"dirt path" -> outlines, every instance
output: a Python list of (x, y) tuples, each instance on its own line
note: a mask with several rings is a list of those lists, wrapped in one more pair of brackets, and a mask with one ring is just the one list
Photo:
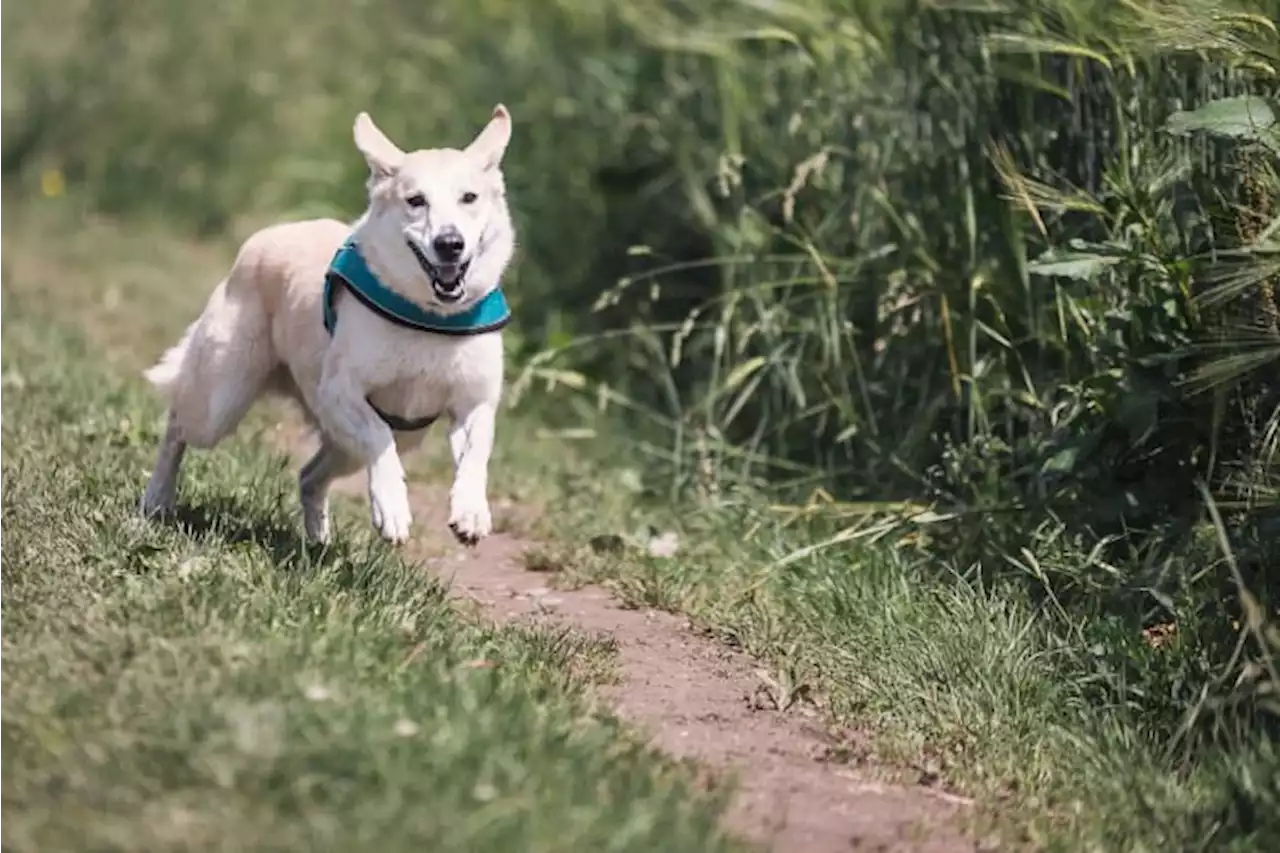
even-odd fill
[[(603, 588), (589, 586), (574, 590), (548, 589), (545, 575), (527, 570), (521, 557), (532, 542), (497, 533), (472, 550), (451, 545), (446, 524), (447, 499), (443, 489), (411, 485), (415, 540), (410, 551), (462, 595), (474, 600), (496, 621), (528, 619), (556, 622), (590, 634), (607, 633), (617, 641), (617, 682), (602, 689), (601, 699), (625, 721), (647, 733), (654, 745), (671, 756), (691, 759), (716, 773), (736, 773), (739, 787), (729, 817), (730, 828), (778, 853), (834, 853), (838, 851), (910, 851), (954, 853), (979, 849), (947, 823), (948, 818), (967, 805), (963, 800), (923, 787), (896, 787), (875, 782), (846, 763), (830, 760), (842, 748), (811, 709), (793, 707), (785, 713), (759, 697), (764, 683), (751, 659), (695, 632), (685, 620), (663, 611), (624, 608)], [(286, 449), (301, 463), (314, 446), (299, 430), (286, 426), (280, 433)], [(365, 477), (358, 475), (339, 482), (334, 490), (364, 499)]]

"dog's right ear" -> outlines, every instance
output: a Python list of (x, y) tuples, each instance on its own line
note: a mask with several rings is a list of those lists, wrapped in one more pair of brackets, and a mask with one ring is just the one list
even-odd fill
[(394, 175), (403, 161), (404, 152), (393, 143), (375, 124), (367, 112), (361, 112), (355, 119), (353, 131), (355, 144), (365, 158), (375, 179)]

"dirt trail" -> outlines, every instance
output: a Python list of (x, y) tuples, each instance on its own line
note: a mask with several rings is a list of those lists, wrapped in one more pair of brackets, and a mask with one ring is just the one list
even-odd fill
[[(737, 793), (728, 818), (730, 829), (779, 853), (834, 853), (838, 851), (919, 851), (925, 853), (957, 853), (979, 849), (948, 823), (966, 801), (923, 787), (888, 786), (874, 781), (850, 766), (829, 759), (840, 750), (819, 719), (794, 707), (785, 713), (758, 699), (763, 682), (752, 659), (695, 632), (685, 619), (661, 611), (623, 608), (605, 589), (589, 586), (574, 590), (548, 589), (545, 575), (526, 570), (521, 556), (533, 543), (499, 532), (472, 549), (451, 545), (446, 524), (446, 492), (416, 484), (409, 489), (415, 524), (410, 554), (419, 558), (458, 594), (474, 600), (496, 621), (545, 620), (592, 634), (607, 633), (617, 641), (617, 682), (602, 689), (600, 698), (624, 720), (647, 734), (655, 746), (674, 757), (691, 759), (714, 772), (737, 774)], [(314, 447), (299, 430), (286, 428), (280, 432), (286, 449), (301, 463)], [(336, 484), (334, 491), (364, 497), (365, 476), (359, 474)]]

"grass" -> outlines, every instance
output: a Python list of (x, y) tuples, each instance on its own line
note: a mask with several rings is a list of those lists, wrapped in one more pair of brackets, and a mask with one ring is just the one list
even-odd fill
[[(46, 725), (63, 689), (98, 697), (25, 747), (58, 769), (72, 736), (105, 749), (70, 762), (84, 791), (119, 789), (142, 809), (148, 797), (108, 776), (103, 756), (134, 742), (181, 744), (180, 731), (228, 749), (265, 715), (287, 735), (270, 762), (315, 760), (345, 780), (360, 766), (374, 780), (400, 750), (439, 746), (422, 732), (456, 731), (458, 762), (432, 774), (433, 786), (404, 801), (459, 802), (498, 772), (485, 756), (521, 755), (518, 804), (489, 850), (528, 828), (526, 810), (550, 814), (573, 800), (544, 801), (538, 767), (573, 758), (583, 775), (566, 787), (585, 792), (637, 762), (653, 787), (617, 791), (619, 811), (585, 809), (586, 834), (635, 809), (655, 815), (688, 792), (688, 778), (616, 742), (613, 728), (584, 718), (573, 698), (584, 685), (579, 655), (608, 656), (588, 638), (486, 630), (460, 619), (439, 599), (439, 590), (369, 542), (363, 505), (343, 507), (343, 545), (319, 561), (296, 548), (291, 474), (260, 444), (274, 413), (261, 412), (229, 449), (194, 456), (191, 529), (184, 533), (135, 525), (130, 514), (159, 427), (154, 403), (130, 378), (196, 310), (232, 247), (177, 241), (162, 228), (82, 218), (72, 200), (23, 203), (21, 224), (7, 227), (4, 391), (9, 394), (5, 433), (5, 494), (37, 497), (5, 503), (5, 697)], [(505, 416), (495, 457), (495, 499), (550, 507), (531, 526), (544, 542), (527, 560), (559, 584), (602, 583), (635, 603), (685, 612), (721, 640), (760, 656), (772, 673), (777, 704), (811, 703), (835, 726), (863, 726), (875, 735), (869, 748), (850, 740), (845, 758), (867, 771), (947, 787), (979, 798), (978, 829), (1033, 848), (1062, 850), (1265, 849), (1280, 836), (1280, 751), (1267, 739), (1188, 762), (1166, 737), (1182, 720), (1184, 679), (1203, 651), (1194, 619), (1181, 621), (1169, 642), (1153, 642), (1141, 621), (1057, 616), (1023, 584), (985, 584), (912, 548), (909, 540), (848, 543), (779, 563), (825, 533), (820, 522), (787, 522), (750, 493), (727, 494), (673, 514), (653, 470), (620, 463), (618, 436), (596, 422), (596, 437), (575, 441), (543, 431), (539, 410), (563, 401), (534, 394)], [(240, 768), (216, 808), (246, 808), (273, 779)], [(314, 830), (302, 807), (295, 821), (258, 813), (257, 837), (307, 841)], [(711, 810), (675, 810), (673, 850), (709, 831)], [(679, 532), (680, 548), (670, 559), (647, 555), (642, 545), (652, 530)], [(413, 466), (417, 478), (437, 478), (448, 462), (431, 444)], [(6, 780), (42, 778), (7, 762), (28, 757), (19, 738), (6, 759)], [(223, 765), (212, 759), (185, 772), (216, 786)], [(1211, 527), (1190, 560), (1220, 559)], [(163, 821), (206, 821), (184, 800)], [(1038, 551), (1047, 573), (1079, 553)], [(55, 329), (52, 313), (82, 330), (90, 345)], [(636, 543), (619, 551), (589, 544), (601, 534)], [(6, 704), (6, 747), (25, 716)], [(316, 748), (317, 733), (339, 732), (344, 746)], [(157, 784), (158, 763), (136, 769), (141, 784)], [(121, 809), (97, 803), (104, 833)], [(326, 805), (336, 780), (315, 769)], [(394, 734), (402, 718), (421, 727), (413, 738)], [(5, 787), (7, 813), (25, 786)], [(419, 614), (409, 636), (400, 622), (408, 611)], [(323, 701), (306, 698), (318, 685), (334, 695)], [(470, 667), (477, 660), (503, 661), (498, 670)], [(378, 784), (426, 786), (418, 777)], [(108, 669), (86, 683), (95, 661)], [(353, 809), (361, 794), (344, 788)]]
[(197, 454), (189, 463), (181, 526), (140, 523), (134, 507), (158, 437), (160, 406), (131, 368), (154, 355), (156, 341), (181, 329), (225, 252), (87, 222), (59, 230), (11, 202), (6, 227), (3, 333), (3, 845), (6, 850), (420, 850), (729, 850), (717, 826), (722, 797), (695, 787), (692, 770), (654, 755), (614, 721), (591, 712), (584, 691), (608, 670), (609, 643), (558, 629), (495, 628), (459, 614), (429, 577), (370, 538), (365, 521), (344, 524), (340, 543), (319, 553), (299, 546), (292, 473), (253, 425), (215, 454)]

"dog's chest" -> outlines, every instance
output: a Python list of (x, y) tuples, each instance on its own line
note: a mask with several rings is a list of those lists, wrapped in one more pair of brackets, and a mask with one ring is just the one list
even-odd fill
[(467, 337), (447, 337), (409, 331), (407, 335), (398, 335), (383, 352), (386, 381), (377, 383), (368, 397), (379, 408), (408, 419), (420, 419), (462, 414), (482, 402), (496, 403), (500, 392), (502, 377), (502, 351), (500, 335), (496, 333)]

